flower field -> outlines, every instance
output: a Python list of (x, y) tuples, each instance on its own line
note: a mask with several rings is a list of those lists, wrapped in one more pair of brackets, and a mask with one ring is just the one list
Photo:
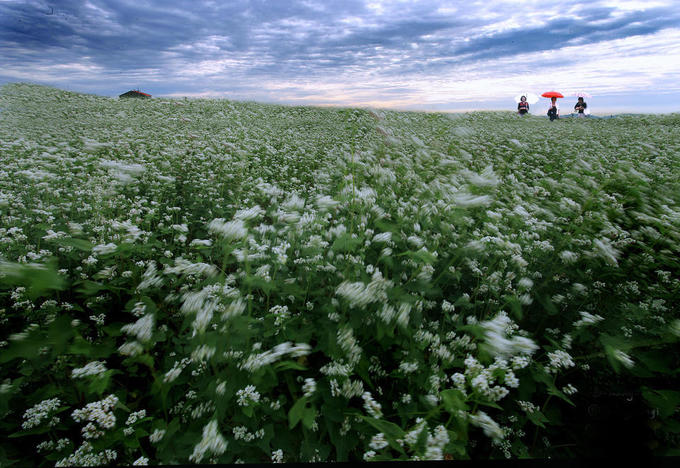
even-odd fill
[(71, 466), (75, 465), (519, 458), (604, 455), (614, 441), (624, 454), (680, 455), (680, 115), (550, 121), (507, 113), (443, 114), (280, 106), (220, 100), (119, 100), (24, 84), (8, 84), (0, 89), (0, 465)]

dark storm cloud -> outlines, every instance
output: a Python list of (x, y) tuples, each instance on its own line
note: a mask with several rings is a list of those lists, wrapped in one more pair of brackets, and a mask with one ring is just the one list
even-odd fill
[[(164, 68), (166, 61), (172, 59), (188, 62), (215, 59), (226, 53), (249, 53), (258, 58), (250, 64), (254, 73), (313, 73), (320, 70), (358, 66), (368, 63), (380, 66), (383, 60), (390, 60), (389, 70), (399, 73), (429, 68), (428, 59), (439, 59), (436, 66), (559, 48), (575, 40), (591, 43), (639, 34), (649, 34), (679, 22), (675, 9), (656, 8), (642, 12), (632, 12), (608, 21), (615, 9), (599, 7), (579, 10), (580, 18), (560, 17), (549, 20), (542, 26), (474, 36), (475, 31), (485, 20), (471, 15), (449, 15), (436, 13), (437, 2), (416, 2), (380, 16), (358, 1), (311, 2), (307, 1), (276, 2), (254, 1), (206, 2), (169, 0), (155, 2), (133, 1), (94, 1), (70, 0), (55, 2), (33, 0), (0, 2), (0, 47), (8, 61), (32, 61), (61, 63), (87, 57), (92, 63), (114, 71), (124, 71), (136, 68)], [(465, 44), (456, 43), (455, 37), (472, 36)]]

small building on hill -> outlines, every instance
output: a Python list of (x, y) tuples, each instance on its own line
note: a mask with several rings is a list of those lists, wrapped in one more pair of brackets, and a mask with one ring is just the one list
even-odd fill
[(151, 96), (150, 94), (144, 93), (138, 90), (131, 90), (127, 92), (120, 95), (119, 94), (119, 98), (150, 98)]

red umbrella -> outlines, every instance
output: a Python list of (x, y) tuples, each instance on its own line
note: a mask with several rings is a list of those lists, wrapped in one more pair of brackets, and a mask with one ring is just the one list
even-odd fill
[(561, 98), (565, 97), (560, 93), (555, 91), (550, 91), (548, 92), (544, 92), (541, 96), (548, 98), (552, 98), (553, 97), (557, 98)]

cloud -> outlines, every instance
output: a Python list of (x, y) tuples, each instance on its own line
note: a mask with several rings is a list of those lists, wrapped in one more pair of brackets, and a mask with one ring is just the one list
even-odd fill
[(678, 43), (680, 16), (672, 2), (597, 1), (525, 2), (519, 8), (516, 1), (471, 1), (453, 6), (444, 1), (318, 0), (267, 1), (263, 0), (198, 1), (180, 0), (119, 0), (113, 3), (100, 0), (0, 0), (0, 54), (3, 58), (0, 80), (29, 80), (114, 96), (127, 87), (142, 87), (156, 95), (215, 95), (293, 103), (358, 104), (392, 106), (443, 106), (448, 102), (485, 101), (531, 86), (577, 86), (610, 93), (661, 86), (676, 86), (680, 65), (673, 45)]

